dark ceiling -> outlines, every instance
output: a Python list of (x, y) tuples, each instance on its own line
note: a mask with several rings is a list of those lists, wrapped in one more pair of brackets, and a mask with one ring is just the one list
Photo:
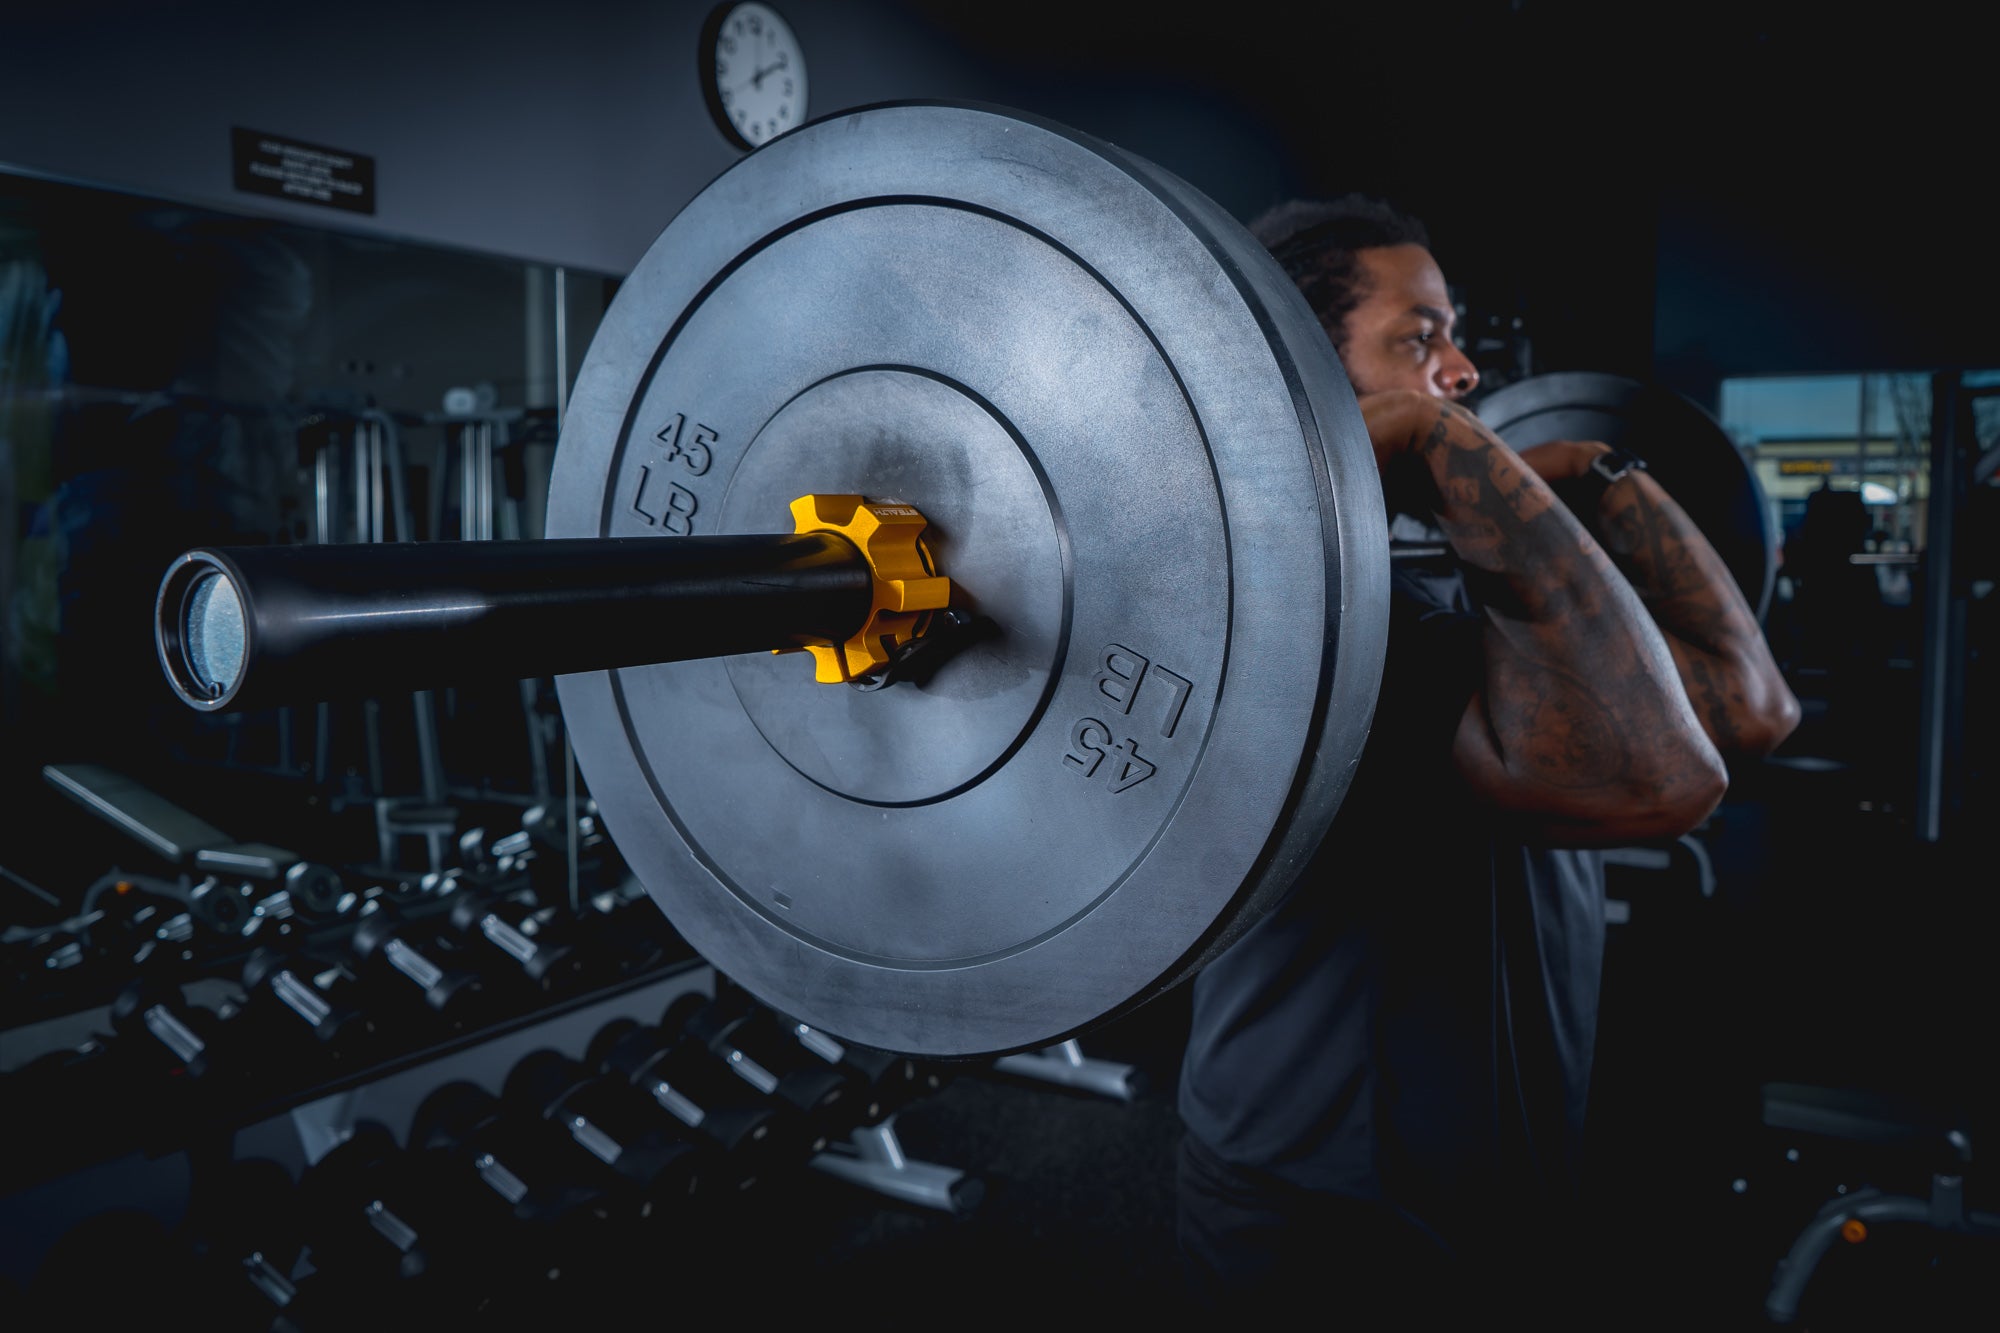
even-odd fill
[[(1484, 0), (1298, 8), (1206, 6), (1163, 18), (1168, 7), (1031, 1), (996, 6), (906, 0), (905, 7), (1040, 94), (1052, 114), (1086, 124), (1093, 101), (1178, 95), (1248, 125), (1275, 144), (1271, 199), (1217, 197), (1241, 215), (1285, 195), (1361, 190), (1390, 196), (1427, 219), (1448, 274), (1488, 306), (1530, 313), (1557, 359), (1640, 371), (1666, 361), (1690, 382), (1748, 370), (1877, 369), (2000, 360), (1990, 305), (2000, 279), (1984, 216), (1991, 151), (1978, 146), (1992, 113), (1974, 111), (1990, 49), (1961, 13), (1919, 2), (1871, 12), (1788, 0), (1705, 0), (1645, 5), (1556, 0)], [(1666, 294), (1654, 328), (1656, 288), (1686, 280), (1703, 290)]]

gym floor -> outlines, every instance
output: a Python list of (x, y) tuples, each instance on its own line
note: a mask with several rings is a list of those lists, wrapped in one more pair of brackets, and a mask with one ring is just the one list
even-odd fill
[[(1921, 1071), (1944, 1069), (1952, 1038), (1922, 1016), (1978, 975), (1939, 950), (1935, 931), (1886, 936), (1864, 902), (1820, 904), (1849, 927), (1786, 943), (1786, 920), (1732, 906), (1733, 875), (1766, 872), (1734, 857), (1736, 844), (1768, 845), (1765, 808), (1749, 799), (1724, 808), (1710, 834), (1720, 862), (1716, 897), (1694, 904), (1614, 881), (1648, 929), (1611, 932), (1592, 1120), (1588, 1206), (1594, 1252), (1578, 1257), (1577, 1280), (1604, 1329), (1770, 1330), (1762, 1310), (1774, 1267), (1816, 1208), (1845, 1186), (1923, 1193), (1928, 1165), (1873, 1149), (1782, 1134), (1759, 1124), (1758, 1088), (1765, 1079), (1888, 1076), (1889, 1086), (1922, 1087)], [(1186, 1317), (1174, 1242), (1175, 1080), (1189, 1011), (1183, 989), (1084, 1038), (1086, 1055), (1133, 1065), (1144, 1079), (1133, 1103), (986, 1073), (965, 1076), (901, 1113), (897, 1130), (909, 1158), (963, 1168), (986, 1187), (983, 1202), (962, 1218), (895, 1204), (809, 1171), (748, 1210), (741, 1229), (761, 1258), (740, 1271), (759, 1299), (814, 1308), (831, 1292), (845, 1305), (872, 1291), (907, 1308)], [(1992, 1328), (2000, 1287), (1991, 1249), (1916, 1227), (1903, 1234), (1879, 1228), (1867, 1246), (1840, 1246), (1819, 1265), (1796, 1327), (1821, 1333), (1897, 1328), (1941, 1333)], [(1903, 977), (1900, 999), (1872, 992), (1863, 1022), (1828, 1004), (1821, 979), (1870, 958), (1877, 987)], [(1913, 984), (1927, 962), (1962, 980)], [(1800, 893), (1832, 881), (1799, 862)], [(1858, 829), (1843, 854), (1866, 857), (1869, 837)]]
[(1184, 995), (1177, 992), (1086, 1038), (1081, 1045), (1090, 1058), (1130, 1064), (1140, 1073), (1137, 1097), (1129, 1103), (990, 1072), (965, 1074), (899, 1114), (896, 1132), (909, 1159), (963, 1169), (984, 1187), (984, 1197), (962, 1217), (894, 1203), (814, 1172), (805, 1172), (745, 1215), (766, 1261), (776, 1258), (802, 1308), (837, 1290), (844, 1305), (866, 1292), (881, 1292), (885, 1310), (1040, 1311), (1059, 1320), (1067, 1310), (1166, 1318), (1182, 1296), (1174, 1242), (1174, 1161), (1182, 1127), (1174, 1109), (1174, 1081), (1187, 1018)]

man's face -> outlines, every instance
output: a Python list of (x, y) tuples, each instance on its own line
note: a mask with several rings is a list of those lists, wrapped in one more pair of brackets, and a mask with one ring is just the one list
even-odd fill
[(1454, 313), (1444, 277), (1428, 250), (1415, 244), (1362, 249), (1354, 253), (1361, 267), (1360, 302), (1345, 318), (1346, 343), (1340, 355), (1357, 394), (1412, 388), (1438, 398), (1458, 400), (1478, 384), (1478, 372), (1452, 340)]

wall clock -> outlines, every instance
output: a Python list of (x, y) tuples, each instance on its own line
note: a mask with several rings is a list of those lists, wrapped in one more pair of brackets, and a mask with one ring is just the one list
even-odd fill
[(753, 149), (805, 120), (808, 101), (807, 66), (800, 42), (781, 15), (767, 4), (748, 1), (718, 6), (704, 25), (700, 55), (704, 95), (710, 111), (725, 135), (740, 148)]

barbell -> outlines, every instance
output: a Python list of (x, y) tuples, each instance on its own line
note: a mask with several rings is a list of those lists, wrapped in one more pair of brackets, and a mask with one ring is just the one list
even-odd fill
[(775, 140), (718, 177), (672, 221), (619, 290), (582, 365), (556, 450), (544, 542), (206, 549), (182, 555), (161, 585), (156, 635), (171, 684), (190, 705), (210, 709), (487, 675), (554, 675), (580, 769), (623, 856), (689, 944), (769, 1006), (851, 1042), (933, 1057), (979, 1055), (1046, 1046), (1088, 1030), (1183, 981), (1254, 922), (1287, 887), (1332, 823), (1368, 732), (1387, 642), (1389, 545), (1380, 483), (1357, 403), (1329, 342), (1286, 276), (1243, 227), (1186, 182), (1115, 147), (1045, 120), (973, 105), (899, 104), (835, 115)]

